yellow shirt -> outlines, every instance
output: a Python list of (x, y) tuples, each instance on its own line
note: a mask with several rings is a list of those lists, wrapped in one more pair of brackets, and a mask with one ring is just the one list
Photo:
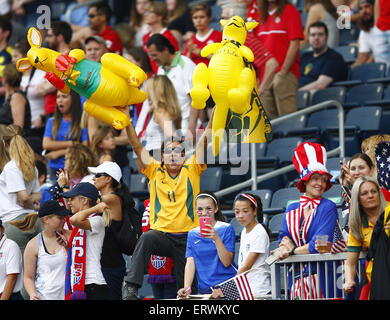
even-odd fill
[(173, 233), (185, 233), (198, 226), (199, 222), (195, 208), (195, 199), (200, 190), (200, 177), (207, 167), (206, 164), (197, 164), (195, 156), (191, 156), (184, 164), (179, 174), (175, 177), (171, 177), (168, 173), (165, 167), (161, 167), (161, 163), (153, 160), (147, 167), (143, 169), (143, 172), (150, 182), (150, 229)]
[[(354, 237), (351, 232), (349, 232), (347, 245), (348, 247), (348, 251), (353, 252), (359, 252), (363, 250), (367, 250), (370, 246), (371, 239), (373, 230), (374, 229), (374, 225), (368, 221), (367, 216), (364, 214), (362, 218), (362, 228), (363, 240), (359, 240)], [(390, 210), (390, 206), (387, 206), (385, 210), (385, 222)], [(389, 236), (389, 230), (386, 230), (387, 235)]]

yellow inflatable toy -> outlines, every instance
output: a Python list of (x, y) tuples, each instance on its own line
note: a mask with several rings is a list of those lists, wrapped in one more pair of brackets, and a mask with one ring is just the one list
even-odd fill
[(147, 77), (144, 71), (134, 64), (119, 55), (112, 53), (107, 53), (102, 56), (100, 63), (84, 59), (85, 55), (84, 51), (80, 49), (72, 49), (67, 56), (50, 49), (41, 47), (42, 39), (40, 32), (34, 28), (30, 28), (28, 32), (28, 41), (31, 47), (27, 54), (27, 58), (19, 59), (16, 66), (19, 71), (23, 72), (33, 67), (47, 72), (46, 77), (54, 86), (62, 92), (69, 93), (71, 88), (87, 99), (84, 105), (84, 109), (87, 113), (96, 118), (111, 125), (116, 129), (122, 129), (126, 127), (130, 124), (130, 120), (127, 115), (117, 108), (137, 103), (143, 102), (147, 97), (146, 93), (138, 88)]
[(261, 104), (258, 92), (255, 71), (252, 64), (254, 56), (251, 50), (244, 45), (248, 29), (251, 30), (257, 26), (257, 22), (245, 22), (241, 17), (235, 16), (227, 20), (220, 20), (223, 30), (223, 42), (209, 44), (202, 49), (201, 54), (204, 58), (212, 54), (208, 67), (203, 63), (197, 64), (193, 76), (193, 87), (190, 92), (193, 107), (199, 109), (204, 108), (210, 93), (216, 105), (212, 126), (213, 137), (212, 142), (214, 155), (218, 155), (223, 138), (226, 133), (229, 141), (260, 143), (270, 141), (272, 137), (271, 125)]

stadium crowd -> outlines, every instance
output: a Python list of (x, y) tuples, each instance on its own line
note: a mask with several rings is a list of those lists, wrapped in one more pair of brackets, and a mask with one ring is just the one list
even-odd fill
[[(342, 290), (358, 299), (390, 299), (390, 280), (381, 278), (382, 273), (390, 275), (389, 262), (382, 255), (390, 232), (388, 180), (378, 157), (379, 148), (390, 160), (389, 136), (381, 135), (367, 148), (340, 164), (340, 183), (343, 187), (343, 212), (349, 222), (340, 229), (338, 210), (333, 202), (322, 196), (332, 187), (332, 175), (326, 166), (325, 146), (306, 141), (298, 145), (290, 157), (300, 178), (294, 181), (301, 195), (300, 201), (288, 206), (276, 239), (267, 225), (263, 211), (263, 199), (251, 192), (238, 192), (230, 208), (242, 229), (239, 240), (221, 210), (227, 207), (212, 191), (200, 189), (200, 179), (207, 166), (207, 153), (214, 112), (214, 102), (211, 96), (204, 110), (192, 109), (190, 93), (195, 66), (201, 62), (208, 65), (211, 57), (201, 57), (201, 49), (211, 43), (222, 41), (221, 25), (214, 23), (239, 14), (245, 21), (258, 21), (257, 27), (248, 32), (245, 45), (253, 51), (258, 90), (261, 102), (270, 120), (297, 111), (299, 92), (308, 91), (311, 95), (339, 81), (346, 81), (350, 72), (362, 65), (381, 62), (390, 68), (390, 2), (383, 0), (311, 0), (290, 2), (286, 0), (225, 0), (209, 1), (165, 0), (103, 1), (85, 5), (84, 1), (2, 0), (0, 6), (0, 299), (63, 300), (77, 299), (104, 300), (137, 299), (146, 273), (156, 299), (184, 297), (192, 293), (209, 294), (216, 298), (238, 299), (225, 284), (233, 277), (244, 276), (250, 287), (250, 298), (271, 295), (270, 267), (265, 261), (273, 253), (280, 261), (292, 255), (320, 253), (317, 235), (328, 235), (325, 252), (335, 253), (333, 245), (343, 243), (339, 251), (348, 252), (344, 287), (337, 288), (334, 298), (339, 297)], [(148, 94), (145, 102), (121, 108), (131, 121), (127, 128), (118, 130), (86, 113), (83, 106), (87, 99), (72, 90), (69, 94), (60, 91), (49, 82), (45, 72), (31, 67), (22, 73), (17, 70), (18, 60), (26, 58), (30, 45), (26, 37), (30, 27), (36, 27), (42, 13), (38, 8), (44, 4), (58, 16), (51, 20), (48, 29), (41, 28), (43, 46), (66, 55), (73, 49), (85, 50), (85, 59), (100, 63), (103, 54), (111, 52), (122, 56), (144, 70), (148, 78), (140, 87)], [(323, 263), (318, 270), (296, 270), (289, 277), (290, 299), (304, 299), (312, 291), (327, 291), (325, 281), (315, 285), (312, 273), (326, 272)], [(360, 31), (357, 39), (358, 53), (354, 61), (346, 61), (337, 48), (341, 42), (340, 21), (348, 21)], [(134, 214), (143, 231), (130, 251), (120, 247), (122, 227), (128, 219), (127, 214)], [(367, 283), (356, 282), (356, 266), (360, 251), (368, 251), (367, 264), (371, 264)], [(141, 173), (148, 181), (149, 191), (140, 195), (132, 191), (134, 177)], [(300, 272), (306, 273), (304, 290), (296, 277)], [(277, 239), (278, 244), (270, 251), (270, 241)]]

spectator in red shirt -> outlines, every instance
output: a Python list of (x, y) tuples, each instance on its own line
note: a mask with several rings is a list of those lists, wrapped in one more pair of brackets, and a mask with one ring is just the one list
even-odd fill
[(200, 53), (203, 48), (210, 43), (219, 42), (222, 40), (222, 34), (220, 31), (210, 28), (211, 16), (211, 7), (203, 3), (198, 3), (193, 6), (191, 10), (191, 15), (192, 21), (197, 31), (190, 39), (186, 41), (184, 50), (183, 54), (191, 59), (196, 64), (203, 62), (208, 65), (210, 57), (201, 57)]
[(256, 28), (257, 35), (266, 48), (271, 52), (279, 63), (279, 67), (270, 88), (263, 93), (262, 100), (265, 109), (269, 117), (272, 119), (280, 115), (291, 113), (297, 110), (297, 97), (298, 81), (300, 73), (299, 43), (304, 37), (300, 14), (296, 8), (285, 0), (259, 0), (258, 3), (260, 19), (260, 25)]
[(120, 37), (116, 31), (112, 29), (109, 23), (111, 16), (111, 10), (109, 6), (103, 2), (94, 4), (89, 7), (88, 16), (89, 25), (94, 34), (102, 37), (106, 42), (107, 49), (111, 52), (116, 53), (122, 56), (123, 45)]
[[(145, 7), (144, 19), (146, 24), (150, 25), (151, 31), (143, 36), (143, 48), (148, 54), (148, 49), (146, 45), (147, 42), (152, 35), (160, 33), (167, 38), (174, 47), (175, 51), (179, 51), (179, 46), (177, 41), (175, 37), (167, 27), (168, 23), (168, 11), (167, 7), (165, 3), (160, 1), (150, 1)], [(157, 73), (158, 67), (156, 63), (151, 59), (150, 60), (152, 67), (154, 73)]]

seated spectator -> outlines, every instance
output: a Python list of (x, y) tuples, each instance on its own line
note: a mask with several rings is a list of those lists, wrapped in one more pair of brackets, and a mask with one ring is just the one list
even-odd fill
[(145, 22), (145, 16), (146, 6), (149, 2), (149, 0), (136, 0), (131, 2), (130, 21), (129, 23), (131, 27), (132, 27), (136, 30), (135, 41), (135, 46), (139, 47), (143, 45), (143, 36), (150, 32), (150, 26), (146, 23)]
[(22, 75), (16, 68), (14, 64), (10, 63), (4, 68), (3, 73), (3, 77), (2, 81), (5, 88), (5, 100), (0, 107), (0, 123), (7, 125), (12, 124), (18, 125), (23, 129), (24, 133), (28, 135), (30, 133), (31, 123), (31, 116), (30, 105), (28, 100), (25, 95), (25, 93), (20, 90), (20, 86)]
[(384, 32), (377, 28), (374, 24), (374, 0), (361, 0), (359, 3), (359, 17), (357, 23), (358, 28), (360, 29), (359, 38), (359, 53), (357, 59), (351, 66), (352, 69), (359, 65), (375, 62), (382, 62), (390, 66), (390, 48), (384, 40)]
[(115, 31), (117, 32), (121, 39), (123, 45), (123, 49), (126, 50), (131, 49), (135, 44), (135, 40), (136, 30), (131, 26), (127, 23), (123, 22), (122, 23), (115, 25)]
[[(73, 9), (75, 6), (86, 2), (88, 0), (76, 0), (78, 1), (73, 1), (70, 3), (68, 3), (64, 13), (61, 15), (60, 20), (62, 21), (69, 22), (73, 31), (76, 31), (83, 27), (87, 27), (89, 25), (88, 20), (88, 6), (84, 5), (75, 9)], [(67, 20), (69, 12), (71, 12), (69, 17), (70, 21)]]
[[(369, 251), (367, 259), (365, 274), (369, 282), (368, 287), (374, 288), (379, 283), (370, 280), (373, 273), (368, 270), (375, 270), (374, 266), (377, 261), (372, 262), (373, 256), (370, 254), (374, 244), (378, 244), (378, 231), (382, 233), (384, 226), (386, 231), (387, 237), (389, 236), (389, 227), (388, 218), (389, 210), (386, 206), (386, 203), (377, 180), (371, 177), (365, 176), (357, 179), (352, 189), (351, 204), (349, 223), (350, 226), (348, 240), (348, 254), (345, 266), (345, 282), (342, 287), (346, 293), (351, 293), (356, 287), (355, 279), (360, 251)], [(372, 299), (369, 294), (370, 290), (364, 287), (365, 282), (361, 281), (361, 289), (357, 294), (358, 299), (363, 300)], [(388, 275), (382, 274), (382, 281), (388, 280)], [(378, 258), (378, 264), (383, 262)], [(387, 287), (390, 284), (386, 282)]]
[[(177, 40), (175, 37), (167, 27), (168, 21), (168, 12), (166, 4), (164, 2), (156, 1), (151, 1), (146, 5), (145, 10), (145, 23), (148, 24), (151, 30), (150, 32), (144, 35), (143, 40), (143, 47), (146, 52), (148, 52), (147, 43), (150, 37), (155, 34), (160, 34), (167, 38), (172, 45), (175, 52), (179, 50), (179, 45)], [(154, 73), (157, 73), (158, 65), (151, 59), (151, 63)]]
[(78, 40), (83, 43), (88, 36), (99, 35), (105, 40), (107, 48), (110, 52), (116, 53), (122, 55), (123, 45), (120, 37), (116, 31), (109, 25), (112, 12), (111, 8), (109, 6), (104, 0), (100, 2), (91, 4), (89, 7), (88, 14), (89, 27), (85, 27), (74, 33), (73, 34), (72, 40)]
[[(22, 73), (22, 77), (20, 85), (21, 90), (25, 93), (30, 105), (31, 111), (31, 135), (38, 136), (36, 137), (42, 138), (44, 131), (44, 126), (46, 118), (45, 111), (45, 96), (44, 92), (37, 90), (38, 86), (47, 81), (44, 77), (45, 77), (46, 72), (35, 68), (32, 68)], [(30, 48), (30, 46), (26, 39), (25, 39), (15, 44), (12, 53), (12, 63), (16, 64), (19, 59), (27, 57), (27, 52)]]
[(301, 76), (299, 80), (299, 90), (320, 90), (329, 86), (332, 82), (346, 80), (347, 78), (348, 70), (347, 65), (341, 55), (334, 50), (328, 47), (327, 43), (328, 35), (328, 30), (326, 26), (323, 22), (316, 22), (309, 27), (309, 41), (313, 51), (304, 53), (301, 58)]
[[(299, 202), (293, 203), (288, 206), (283, 220), (278, 240), (279, 242), (279, 251), (278, 260), (282, 260), (292, 255), (319, 253), (316, 244), (316, 235), (328, 235), (329, 242), (333, 243), (334, 233), (337, 227), (338, 213), (335, 203), (323, 197), (323, 194), (333, 186), (330, 180), (332, 177), (326, 168), (326, 150), (322, 145), (308, 142), (304, 142), (297, 147), (294, 151), (293, 162), (296, 169), (300, 175), (300, 179), (297, 185), (298, 190), (303, 193)], [(307, 265), (303, 266), (303, 270), (299, 267), (295, 267), (294, 274), (290, 271), (288, 277), (290, 293), (290, 299), (315, 298), (319, 298), (324, 297), (327, 290), (329, 297), (334, 297), (333, 282), (328, 283), (328, 287), (326, 289), (325, 274), (325, 263), (320, 263), (318, 271), (317, 266), (311, 266), (310, 272)], [(334, 271), (332, 267), (328, 265), (328, 278), (332, 280)], [(319, 284), (312, 280), (319, 271), (321, 281)], [(298, 277), (302, 272), (305, 276), (300, 281)]]
[(91, 36), (86, 39), (84, 43), (85, 57), (85, 58), (96, 62), (100, 62), (103, 54), (109, 52), (107, 48), (105, 40), (100, 36), (96, 35), (95, 36)]
[(202, 3), (199, 3), (194, 5), (191, 9), (191, 18), (196, 30), (196, 34), (192, 35), (190, 39), (185, 42), (185, 46), (183, 54), (193, 60), (195, 64), (202, 62), (208, 65), (211, 56), (207, 57), (202, 57), (200, 54), (201, 50), (207, 45), (211, 43), (218, 42), (222, 41), (222, 32), (210, 28), (211, 16), (212, 12), (210, 6)]
[(305, 39), (300, 42), (300, 48), (304, 50), (309, 43), (309, 27), (314, 23), (320, 21), (324, 23), (327, 27), (329, 32), (328, 33), (327, 43), (330, 48), (338, 47), (339, 43), (339, 30), (336, 22), (338, 18), (336, 7), (332, 4), (331, 0), (310, 0), (305, 2), (305, 6), (303, 12), (308, 12), (306, 23), (306, 26), (304, 31)]
[(279, 116), (297, 111), (297, 97), (298, 81), (300, 73), (299, 43), (304, 37), (301, 18), (297, 9), (286, 0), (269, 1), (265, 0), (258, 0), (258, 8), (260, 23), (254, 31), (264, 45), (271, 52), (278, 62), (279, 66), (271, 84), (270, 88), (264, 91), (261, 100), (267, 115), (271, 119)]
[(187, 0), (168, 0), (166, 1), (168, 12), (168, 23), (169, 21), (168, 27), (172, 32), (175, 36), (179, 44), (180, 49), (182, 43), (190, 38), (196, 31), (191, 18), (190, 9), (188, 5)]
[(217, 198), (212, 192), (206, 191), (201, 191), (196, 197), (196, 213), (200, 219), (207, 217), (211, 222), (204, 227), (196, 227), (188, 232), (188, 236), (186, 250), (186, 262), (184, 280), (184, 287), (177, 292), (179, 297), (185, 297), (191, 294), (191, 287), (196, 275), (196, 279), (198, 283), (198, 293), (203, 294), (212, 293), (213, 287), (218, 284), (235, 276), (236, 272), (233, 261), (235, 249), (235, 232), (231, 224), (225, 222), (225, 219), (221, 211), (221, 207)]

